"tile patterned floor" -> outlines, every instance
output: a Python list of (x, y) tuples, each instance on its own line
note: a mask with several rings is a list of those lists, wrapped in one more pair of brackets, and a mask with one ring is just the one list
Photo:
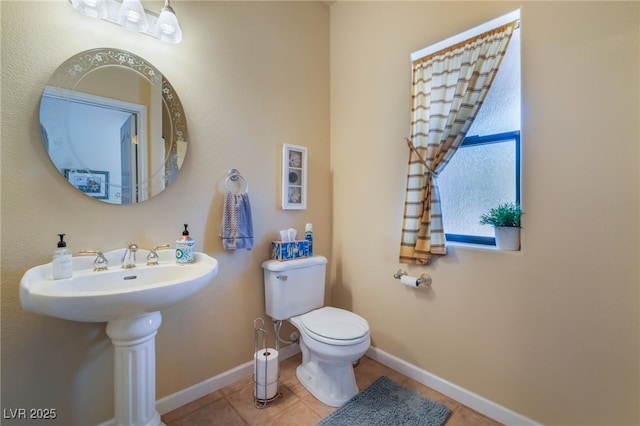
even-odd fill
[[(161, 420), (168, 426), (247, 425), (288, 425), (297, 426), (314, 425), (324, 417), (333, 412), (335, 408), (325, 405), (317, 400), (300, 384), (295, 376), (295, 370), (301, 359), (300, 353), (281, 362), (280, 390), (283, 396), (263, 409), (255, 409), (253, 397), (253, 379), (252, 375), (179, 408), (163, 415)], [(501, 424), (486, 417), (432, 389), (421, 384), (367, 357), (363, 357), (360, 363), (355, 369), (356, 380), (360, 389), (364, 389), (379, 377), (385, 375), (400, 384), (415, 391), (432, 400), (444, 403), (452, 412), (445, 426), (495, 426)]]

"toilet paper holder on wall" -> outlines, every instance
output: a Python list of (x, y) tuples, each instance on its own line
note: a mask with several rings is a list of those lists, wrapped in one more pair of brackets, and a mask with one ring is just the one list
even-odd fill
[(409, 277), (407, 278), (415, 279), (415, 283), (416, 287), (422, 284), (429, 286), (432, 284), (432, 279), (428, 273), (422, 273), (417, 277), (413, 277), (409, 276), (407, 271), (401, 268), (397, 270), (395, 274), (393, 275), (395, 279), (400, 279), (404, 276)]

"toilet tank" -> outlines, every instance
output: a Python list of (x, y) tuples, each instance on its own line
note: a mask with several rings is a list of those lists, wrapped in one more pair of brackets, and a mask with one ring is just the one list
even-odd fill
[(271, 260), (263, 262), (265, 291), (266, 312), (273, 320), (284, 320), (310, 311), (323, 306), (324, 302), (325, 279), (327, 259), (322, 256), (313, 256), (305, 258), (281, 262), (282, 261)]

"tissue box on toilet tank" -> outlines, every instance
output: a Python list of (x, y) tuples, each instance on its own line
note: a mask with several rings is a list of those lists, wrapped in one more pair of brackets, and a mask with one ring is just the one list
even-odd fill
[(284, 261), (307, 257), (309, 248), (308, 241), (306, 240), (297, 240), (289, 242), (273, 241), (271, 244), (271, 258), (280, 261)]

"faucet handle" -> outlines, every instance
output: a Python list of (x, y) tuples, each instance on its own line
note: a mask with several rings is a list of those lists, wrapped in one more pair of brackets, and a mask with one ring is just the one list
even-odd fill
[(81, 255), (95, 254), (96, 258), (93, 263), (94, 271), (103, 271), (108, 269), (108, 261), (102, 252), (95, 250), (84, 250), (84, 249), (77, 252)]
[(121, 269), (135, 268), (135, 254), (139, 249), (138, 245), (130, 241), (129, 241), (126, 248), (125, 248), (123, 256), (121, 260)]
[(171, 247), (170, 246), (169, 244), (164, 244), (162, 245), (153, 247), (147, 256), (147, 266), (153, 266), (158, 264), (158, 255), (157, 250), (167, 248)]

